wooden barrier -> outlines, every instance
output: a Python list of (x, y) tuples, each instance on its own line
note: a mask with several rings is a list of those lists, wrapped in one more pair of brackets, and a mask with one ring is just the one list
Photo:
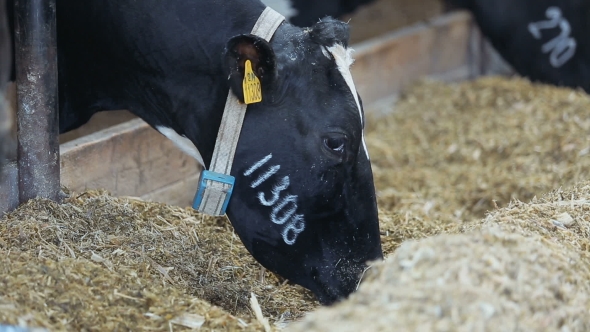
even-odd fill
[[(169, 141), (141, 120), (135, 119), (68, 142), (61, 145), (61, 184), (77, 192), (92, 188), (104, 188), (119, 196), (132, 196), (184, 206), (189, 205), (195, 192), (198, 175), (200, 171), (198, 164), (180, 151)], [(396, 94), (420, 77), (431, 76), (448, 81), (474, 78), (485, 72), (495, 71), (484, 60), (488, 57), (485, 45), (469, 14), (465, 12), (455, 12), (443, 15), (429, 22), (406, 28), (353, 46), (356, 60), (352, 68), (357, 88), (369, 113), (373, 103)], [(0, 194), (0, 210), (14, 207), (17, 202), (3, 191)], [(2, 188), (8, 188), (14, 184), (15, 170), (8, 167)]]
[(162, 201), (175, 201), (175, 197), (171, 186), (187, 183), (187, 187), (193, 184), (192, 189), (183, 195), (183, 200), (193, 195), (196, 188), (196, 176), (199, 169), (198, 163), (191, 157), (185, 154), (175, 147), (172, 142), (164, 137), (140, 119), (135, 119), (66, 143), (61, 146), (61, 165), (62, 183), (72, 190), (79, 191), (91, 188), (106, 188), (117, 195), (134, 196), (145, 198), (151, 198), (158, 192)]

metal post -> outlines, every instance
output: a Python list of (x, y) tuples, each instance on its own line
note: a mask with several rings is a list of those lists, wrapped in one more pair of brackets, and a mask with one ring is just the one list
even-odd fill
[(16, 0), (14, 9), (15, 23), (15, 53), (18, 112), (17, 117), (19, 192), (20, 204), (36, 197), (48, 198), (56, 201), (59, 197), (60, 186), (59, 153), (59, 126), (57, 106), (57, 55), (56, 32), (56, 0)]

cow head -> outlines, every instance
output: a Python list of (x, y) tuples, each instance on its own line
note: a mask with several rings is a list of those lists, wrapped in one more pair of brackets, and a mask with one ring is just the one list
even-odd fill
[(374, 184), (368, 155), (363, 136), (363, 110), (348, 68), (351, 62), (348, 40), (348, 26), (341, 22), (328, 18), (308, 29), (302, 30), (285, 24), (270, 43), (253, 35), (236, 36), (228, 42), (224, 59), (231, 90), (241, 101), (245, 61), (250, 60), (254, 71), (261, 81), (263, 101), (248, 106), (231, 173), (237, 180), (227, 213), (239, 236), (252, 255), (267, 268), (313, 291), (322, 303), (328, 304), (346, 296), (354, 290), (367, 261), (382, 258)]

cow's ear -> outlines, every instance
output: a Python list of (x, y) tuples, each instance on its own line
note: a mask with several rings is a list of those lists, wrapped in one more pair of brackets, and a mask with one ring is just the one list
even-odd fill
[(275, 79), (276, 71), (276, 67), (275, 54), (269, 43), (265, 40), (254, 35), (240, 35), (230, 39), (226, 46), (224, 59), (226, 74), (229, 80), (230, 86), (233, 92), (241, 102), (244, 102), (243, 82), (245, 73), (246, 61), (250, 61), (252, 70), (261, 82), (262, 92), (263, 97), (266, 89), (267, 92)]
[(345, 47), (348, 47), (350, 33), (348, 24), (330, 17), (325, 17), (311, 27), (309, 31), (310, 37), (315, 43), (329, 47), (330, 47), (337, 43)]

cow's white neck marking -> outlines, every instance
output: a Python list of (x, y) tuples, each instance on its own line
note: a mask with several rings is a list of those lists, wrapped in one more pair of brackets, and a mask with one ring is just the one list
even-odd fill
[(272, 195), (270, 199), (267, 199), (265, 193), (263, 192), (259, 192), (258, 194), (258, 198), (261, 204), (265, 206), (272, 206), (278, 201), (280, 193), (289, 187), (290, 183), (290, 180), (288, 176), (284, 176), (279, 182), (274, 185), (272, 190), (271, 193)]
[[(284, 242), (288, 245), (293, 245), (296, 241), (299, 235), (305, 228), (305, 223), (304, 216), (296, 213), (298, 208), (297, 195), (291, 195), (287, 193), (290, 183), (289, 176), (285, 176), (275, 182), (272, 188), (270, 194), (263, 191), (257, 192), (257, 197), (261, 205), (272, 208), (269, 216), (272, 223), (283, 226), (281, 233)], [(280, 168), (280, 165), (268, 166), (266, 171), (260, 175), (251, 183), (250, 187), (254, 189), (274, 176)], [(257, 162), (244, 172), (244, 176), (250, 176), (271, 160), (273, 154), (269, 154)]]
[(172, 141), (177, 147), (185, 153), (192, 157), (196, 160), (204, 167), (205, 167), (202, 156), (199, 151), (191, 141), (187, 137), (179, 135), (176, 131), (168, 127), (162, 126), (156, 126), (156, 129), (162, 134)]
[(244, 175), (247, 176), (251, 175), (252, 173), (262, 166), (268, 161), (272, 158), (272, 153), (260, 160), (244, 172)]
[[(357, 105), (358, 110), (361, 124), (361, 128), (364, 128), (362, 109), (359, 100), (357, 91), (355, 87), (351, 72), (350, 71), (350, 67), (354, 61), (352, 57), (353, 48), (346, 48), (342, 45), (337, 43), (332, 46), (326, 48), (328, 52), (332, 55), (341, 74), (348, 86)], [(364, 136), (364, 129), (362, 129), (362, 145), (368, 159), (369, 159), (369, 155)], [(327, 53), (322, 49), (323, 54), (328, 57), (329, 57)]]
[(251, 188), (255, 188), (264, 182), (269, 178), (280, 170), (280, 165), (275, 165), (271, 167), (270, 167), (267, 171), (259, 176), (256, 180), (251, 183)]

